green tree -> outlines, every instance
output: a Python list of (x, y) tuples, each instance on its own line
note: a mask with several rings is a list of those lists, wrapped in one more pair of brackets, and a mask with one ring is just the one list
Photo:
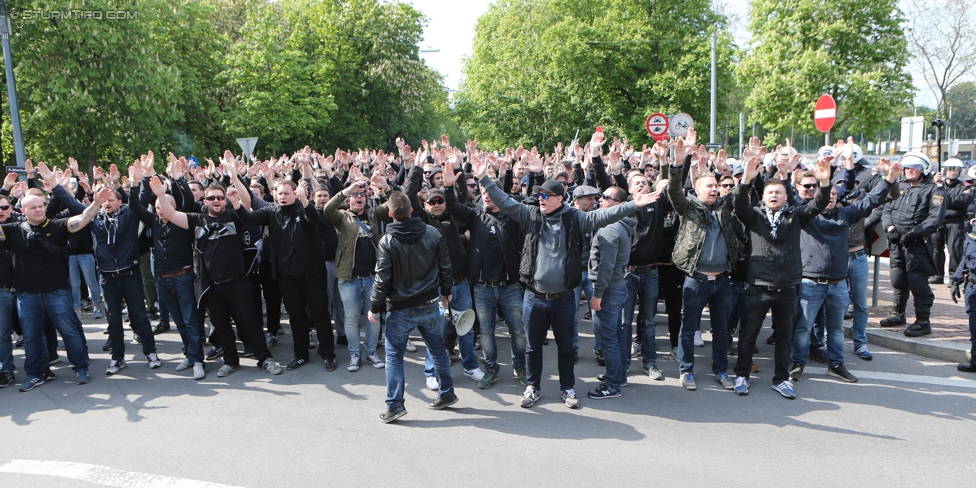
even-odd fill
[[(60, 9), (81, 8), (102, 11), (124, 9), (138, 12), (137, 19), (120, 20), (52, 19), (17, 19), (11, 41), (14, 50), (25, 141), (28, 157), (61, 161), (72, 155), (90, 167), (98, 161), (128, 161), (137, 150), (164, 145), (173, 127), (181, 118), (177, 101), (182, 88), (179, 68), (162, 62), (153, 32), (160, 25), (171, 20), (166, 16), (174, 10), (160, 1), (121, 2), (102, 0), (87, 0), (58, 5)], [(21, 2), (17, 7), (48, 10), (52, 7), (48, 1)]]
[(752, 0), (750, 26), (753, 36), (751, 48), (736, 72), (741, 78), (749, 80), (752, 87), (746, 102), (751, 118), (778, 133), (789, 133), (791, 127), (813, 128), (814, 103), (823, 93), (832, 94), (838, 105), (837, 127), (848, 123), (850, 132), (873, 134), (889, 121), (898, 108), (910, 104), (912, 89), (911, 79), (905, 69), (909, 55), (902, 25), (904, 18), (895, 0), (854, 0), (847, 2), (825, 2), (813, 0)]
[[(723, 18), (710, 10), (707, 0), (516, 0), (492, 5), (477, 23), (473, 55), (465, 64), (465, 77), (457, 94), (456, 118), (463, 131), (492, 147), (527, 144), (548, 148), (558, 141), (569, 141), (577, 130), (590, 131), (597, 125), (603, 125), (608, 134), (623, 135), (638, 144), (650, 140), (643, 125), (648, 115), (659, 111), (670, 114), (687, 111), (693, 117), (699, 130), (707, 130), (709, 107), (709, 83), (710, 33), (719, 28), (719, 82), (722, 93), (732, 87), (731, 64), (734, 48), (730, 37), (724, 30)], [(721, 96), (723, 112), (727, 97)]]
[(969, 139), (976, 138), (976, 83), (972, 82), (966, 82), (957, 84), (948, 90), (946, 100), (948, 104), (951, 108), (952, 114), (951, 120), (953, 132), (953, 137), (959, 139)]

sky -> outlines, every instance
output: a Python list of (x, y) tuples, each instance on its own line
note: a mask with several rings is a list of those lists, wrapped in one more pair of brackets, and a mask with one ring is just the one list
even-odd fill
[[(420, 54), (427, 63), (439, 71), (444, 77), (444, 85), (450, 90), (456, 90), (461, 79), (462, 59), (472, 54), (472, 46), (477, 20), (494, 0), (404, 0), (412, 4), (427, 16), (428, 24), (425, 30), (421, 49), (438, 49), (440, 51)], [(749, 7), (748, 0), (716, 0), (717, 8), (730, 18), (732, 34), (740, 45), (744, 45), (750, 38), (747, 28)], [(916, 89), (916, 104), (932, 107), (935, 105), (935, 98), (920, 76), (915, 73), (914, 78)]]

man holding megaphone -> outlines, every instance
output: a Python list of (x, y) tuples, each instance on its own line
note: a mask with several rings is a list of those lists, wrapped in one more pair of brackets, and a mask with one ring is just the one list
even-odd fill
[(409, 333), (417, 327), (433, 359), (438, 386), (438, 398), (427, 406), (432, 409), (440, 410), (457, 402), (450, 370), (450, 361), (443, 343), (441, 328), (443, 319), (436, 305), (439, 299), (445, 309), (449, 308), (452, 287), (451, 262), (446, 242), (439, 231), (427, 225), (420, 218), (410, 218), (412, 210), (408, 197), (400, 192), (392, 192), (387, 203), (394, 222), (387, 227), (387, 233), (380, 239), (377, 250), (376, 268), (368, 320), (378, 324), (380, 312), (387, 311), (386, 352), (387, 410), (378, 416), (383, 422), (389, 423), (405, 415), (403, 358)]

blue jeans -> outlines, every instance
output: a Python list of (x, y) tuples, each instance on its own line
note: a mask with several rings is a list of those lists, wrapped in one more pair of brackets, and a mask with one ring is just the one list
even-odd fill
[[(640, 308), (639, 317), (641, 321), (641, 340), (642, 362), (645, 367), (656, 365), (657, 354), (655, 347), (656, 330), (655, 319), (659, 290), (659, 271), (655, 269), (648, 272), (640, 273), (629, 273), (626, 278), (627, 283), (626, 300), (623, 305), (622, 318), (623, 323), (629, 328), (633, 322), (634, 309), (639, 298)], [(629, 366), (630, 360), (630, 355), (628, 350), (624, 366)]]
[(836, 284), (819, 284), (811, 280), (802, 279), (799, 289), (799, 301), (800, 305), (798, 318), (793, 338), (793, 364), (806, 365), (811, 346), (810, 339), (810, 330), (822, 306), (826, 304), (826, 313), (825, 336), (829, 361), (829, 366), (834, 367), (844, 363), (843, 350), (844, 337), (843, 332), (843, 317), (849, 303), (849, 299), (846, 281), (842, 280)]
[[(367, 315), (370, 303), (370, 296), (373, 286), (373, 276), (367, 277), (355, 277), (350, 280), (339, 280), (338, 286), (344, 313), (344, 327), (348, 342), (348, 350), (351, 355), (358, 355), (363, 354), (362, 346), (360, 342), (360, 320)], [(377, 346), (380, 329), (380, 325), (366, 320), (366, 330), (365, 355), (374, 354)]]
[[(461, 355), (462, 366), (466, 370), (470, 371), (478, 368), (478, 365), (474, 348), (474, 331), (473, 328), (465, 336), (458, 336), (458, 343)], [(472, 299), (469, 286), (466, 280), (463, 280), (457, 285), (452, 286), (452, 300), (450, 305), (453, 310), (458, 311), (463, 311), (473, 309)], [(424, 372), (425, 376), (434, 376), (435, 372), (434, 363), (431, 356), (430, 348), (428, 348), (425, 357), (425, 368)], [(453, 327), (446, 318), (442, 314), (441, 335), (443, 339), (446, 327)]]
[(609, 288), (604, 291), (601, 303), (601, 310), (594, 312), (593, 324), (595, 333), (601, 345), (606, 367), (605, 382), (610, 390), (617, 390), (625, 378), (625, 366), (630, 359), (631, 326), (629, 322), (620, 322), (621, 310), (627, 300), (628, 292), (628, 286), (624, 285), (614, 288)]
[(432, 303), (390, 312), (387, 314), (385, 350), (386, 356), (387, 403), (389, 410), (404, 404), (404, 382), (403, 357), (409, 334), (414, 328), (418, 329), (428, 349), (432, 355), (439, 387), (438, 396), (442, 397), (455, 391), (450, 370), (450, 360), (446, 350), (443, 346), (442, 325), (444, 321), (436, 304)]
[(869, 266), (866, 254), (860, 252), (859, 256), (849, 260), (849, 267), (848, 274), (850, 299), (853, 304), (853, 318), (852, 335), (855, 348), (867, 344), (866, 330), (868, 319), (867, 297), (868, 289)]
[[(583, 295), (587, 298), (586, 305), (586, 309), (590, 310), (589, 300), (593, 297), (593, 286), (588, 276), (588, 272), (583, 270), (580, 285), (575, 289), (576, 303), (579, 304), (580, 300)], [(574, 321), (574, 329), (573, 348), (578, 350), (578, 326), (579, 322), (578, 305), (577, 307), (577, 315)], [(601, 350), (599, 339), (595, 337), (594, 350)]]
[(81, 293), (80, 289), (82, 275), (89, 290), (92, 302), (95, 308), (101, 307), (101, 293), (97, 276), (94, 258), (93, 254), (80, 254), (69, 256), (69, 275), (72, 295), (73, 305), (75, 309), (81, 308)]
[(203, 349), (204, 328), (203, 323), (203, 312), (197, 308), (194, 287), (195, 274), (191, 271), (181, 275), (169, 278), (156, 277), (156, 284), (157, 295), (161, 311), (165, 307), (170, 313), (186, 348), (186, 354), (192, 365), (204, 362)]
[(25, 360), (25, 370), (28, 375), (39, 376), (48, 368), (48, 351), (43, 331), (46, 317), (51, 320), (63, 340), (69, 361), (72, 365), (74, 371), (87, 370), (90, 363), (87, 346), (81, 323), (74, 311), (70, 290), (65, 289), (51, 292), (37, 293), (17, 293), (17, 307), (24, 336)]
[(700, 275), (696, 277), (686, 277), (683, 287), (684, 312), (679, 336), (678, 357), (680, 362), (679, 369), (680, 373), (693, 373), (694, 363), (694, 333), (700, 330), (701, 315), (705, 305), (709, 305), (712, 334), (712, 372), (716, 374), (727, 371), (728, 365), (728, 349), (730, 338), (727, 327), (729, 314), (732, 308), (733, 286), (728, 274), (719, 276), (712, 280)]
[(561, 297), (551, 300), (539, 296), (530, 291), (524, 294), (523, 305), (523, 317), (527, 338), (526, 356), (527, 376), (527, 383), (541, 392), (541, 383), (543, 360), (543, 346), (548, 330), (552, 328), (557, 348), (560, 390), (574, 389), (575, 385), (574, 367), (575, 355), (572, 347), (573, 319), (578, 308), (578, 302), (574, 302), (575, 294), (571, 292)]
[(101, 287), (104, 292), (108, 315), (108, 322), (109, 336), (112, 346), (112, 359), (117, 361), (124, 360), (125, 354), (125, 345), (122, 315), (123, 299), (127, 305), (131, 328), (141, 339), (143, 352), (146, 356), (157, 351), (151, 325), (146, 314), (142, 274), (138, 268), (131, 273), (120, 276), (113, 276), (102, 273)]
[(485, 369), (496, 372), (500, 369), (495, 337), (495, 330), (497, 313), (500, 312), (509, 329), (511, 341), (511, 355), (512, 367), (516, 369), (525, 367), (526, 334), (523, 325), (522, 305), (523, 297), (522, 291), (516, 282), (502, 287), (490, 287), (479, 284), (474, 285), (474, 302), (480, 325), (480, 340), (485, 360)]
[(14, 314), (14, 308), (16, 305), (16, 296), (11, 291), (0, 289), (0, 371), (7, 372), (12, 372), (14, 369), (14, 362), (12, 337)]

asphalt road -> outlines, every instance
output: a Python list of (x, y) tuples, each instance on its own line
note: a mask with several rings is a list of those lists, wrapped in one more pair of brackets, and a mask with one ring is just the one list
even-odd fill
[[(92, 383), (78, 387), (66, 360), (54, 367), (59, 379), (22, 394), (13, 386), (0, 391), (0, 487), (73, 486), (426, 486), (446, 483), (459, 486), (732, 485), (970, 486), (976, 473), (972, 447), (976, 426), (976, 377), (960, 375), (952, 365), (874, 347), (875, 361), (865, 362), (848, 353), (848, 367), (861, 381), (853, 385), (825, 376), (822, 364), (813, 363), (796, 387), (798, 399), (788, 401), (769, 388), (772, 347), (761, 345), (750, 395), (741, 398), (723, 389), (708, 373), (710, 344), (697, 349), (698, 391), (684, 391), (677, 382), (677, 362), (658, 361), (667, 378), (664, 382), (633, 374), (622, 398), (595, 401), (584, 397), (601, 369), (594, 363), (589, 323), (581, 326), (581, 359), (575, 371), (583, 408), (569, 411), (559, 399), (554, 341), (546, 349), (542, 400), (530, 410), (517, 406), (524, 388), (511, 375), (507, 336), (499, 341), (503, 363), (501, 378), (490, 390), (478, 390), (475, 382), (463, 376), (458, 361), (453, 368), (460, 402), (450, 409), (432, 412), (425, 406), (436, 394), (423, 388), (423, 345), (407, 357), (406, 416), (393, 424), (382, 424), (376, 416), (385, 409), (385, 372), (367, 366), (357, 372), (346, 372), (347, 352), (339, 347), (339, 369), (328, 374), (318, 360), (277, 377), (257, 370), (253, 359), (242, 359), (242, 368), (228, 378), (216, 378), (217, 364), (208, 364), (208, 379), (198, 382), (174, 370), (181, 357), (176, 330), (158, 336), (164, 367), (150, 371), (135, 343), (127, 343), (129, 366), (113, 378), (105, 377), (108, 354), (93, 354)], [(283, 365), (291, 359), (291, 338), (287, 334), (273, 352)], [(97, 351), (104, 340), (100, 324), (85, 323), (89, 341)], [(667, 348), (666, 327), (658, 327), (660, 352)], [(22, 350), (17, 349), (17, 365), (22, 368)]]

